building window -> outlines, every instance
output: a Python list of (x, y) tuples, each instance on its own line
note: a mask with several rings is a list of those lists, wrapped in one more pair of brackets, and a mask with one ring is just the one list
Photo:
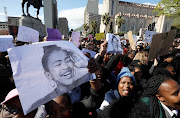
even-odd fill
[(139, 30), (141, 28), (143, 28), (143, 24), (142, 22), (139, 26)]
[(139, 12), (136, 8), (135, 13), (135, 14), (139, 14)]
[(131, 31), (134, 31), (135, 27), (135, 24), (134, 21), (131, 25), (131, 29), (130, 27)]
[(114, 5), (114, 0), (112, 0), (112, 4), (111, 15), (113, 15)]
[(165, 25), (164, 30), (165, 32), (168, 31), (169, 24), (168, 21)]
[(129, 7), (128, 12), (129, 13), (131, 13), (131, 9)]
[(125, 22), (122, 26), (122, 31), (125, 31), (126, 26)]
[(142, 15), (146, 15), (146, 11), (144, 10), (143, 9)]

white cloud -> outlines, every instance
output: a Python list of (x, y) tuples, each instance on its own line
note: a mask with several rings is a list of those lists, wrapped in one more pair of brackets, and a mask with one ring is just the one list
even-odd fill
[[(65, 10), (60, 11), (58, 17), (63, 17), (67, 18), (70, 30), (71, 29), (75, 29), (83, 25), (84, 23), (84, 13), (85, 7), (79, 7), (81, 8), (77, 8)], [(102, 12), (103, 4), (99, 4), (99, 13), (101, 16)]]
[(69, 28), (71, 29), (75, 29), (81, 26), (84, 22), (84, 13), (85, 7), (79, 7), (81, 8), (77, 8), (65, 10), (60, 11), (58, 16), (60, 17), (64, 17), (67, 18), (69, 24)]
[(3, 22), (6, 20), (5, 15), (5, 13), (0, 13), (0, 21)]
[(146, 3), (141, 3), (143, 4), (156, 6), (158, 4), (152, 4), (148, 2)]
[(5, 13), (0, 13), (0, 15), (5, 15)]

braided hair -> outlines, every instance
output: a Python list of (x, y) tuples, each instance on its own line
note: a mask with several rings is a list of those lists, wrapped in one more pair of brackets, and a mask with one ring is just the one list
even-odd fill
[(162, 75), (158, 75), (154, 76), (148, 80), (146, 85), (144, 89), (144, 91), (141, 97), (141, 98), (145, 97), (149, 97), (150, 99), (150, 113), (151, 117), (155, 118), (157, 115), (159, 118), (160, 113), (159, 111), (160, 107), (158, 101), (158, 97), (157, 99), (156, 94), (158, 94), (159, 90), (158, 90), (161, 84), (171, 79), (170, 77)]

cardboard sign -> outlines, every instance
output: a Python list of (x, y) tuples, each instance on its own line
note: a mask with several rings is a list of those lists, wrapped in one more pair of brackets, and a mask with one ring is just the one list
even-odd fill
[(169, 53), (169, 49), (173, 44), (174, 38), (175, 40), (176, 31), (174, 30), (171, 31), (162, 33), (153, 35), (152, 42), (150, 49), (149, 57), (149, 61), (157, 57), (157, 56), (161, 56), (165, 55)]
[(24, 113), (27, 114), (41, 105), (70, 90), (83, 83), (93, 79), (92, 74), (88, 73), (87, 64), (88, 66), (88, 59), (72, 42), (66, 41), (53, 41), (49, 42), (36, 43), (35, 44), (16, 47), (12, 48), (13, 49), (8, 49), (8, 52), (13, 72), (13, 76), (17, 89), (19, 93), (19, 96)]
[(8, 48), (10, 48), (14, 47), (13, 38), (11, 35), (0, 35), (0, 52), (4, 52), (7, 51)]
[(62, 36), (58, 29), (55, 29), (47, 28), (47, 32), (48, 38), (47, 36), (47, 41), (57, 41), (62, 40)]
[(73, 44), (77, 46), (75, 47), (79, 47), (80, 43), (80, 33), (78, 32), (72, 32), (72, 36), (71, 34)]
[(31, 28), (23, 26), (20, 25), (18, 30), (18, 34), (17, 39), (18, 41), (29, 42), (33, 43), (38, 42), (39, 42), (39, 32)]
[(107, 33), (106, 36), (106, 40), (108, 41), (107, 52), (108, 53), (118, 53), (123, 54), (123, 50), (121, 46), (121, 44), (120, 37), (109, 33)]
[(106, 39), (105, 38), (105, 34), (103, 33), (97, 33), (96, 35), (95, 33), (96, 40)]
[(83, 48), (82, 51), (84, 53), (88, 52), (89, 54), (90, 52), (91, 57), (93, 57), (94, 58), (96, 54), (96, 52), (94, 51)]
[(128, 38), (129, 40), (130, 46), (134, 51), (135, 49), (134, 40), (133, 36), (132, 31), (128, 31), (130, 32), (127, 32)]
[(151, 43), (152, 42), (152, 38), (154, 34), (157, 34), (157, 32), (151, 31), (146, 31), (145, 34), (143, 41), (147, 43)]

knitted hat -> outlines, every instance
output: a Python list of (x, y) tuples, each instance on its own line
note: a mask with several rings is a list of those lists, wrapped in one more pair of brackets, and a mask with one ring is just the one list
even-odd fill
[(130, 68), (124, 67), (123, 67), (121, 71), (118, 75), (116, 81), (117, 85), (118, 84), (121, 78), (127, 76), (127, 77), (131, 77), (134, 83), (136, 83), (135, 77), (133, 76), (129, 69)]

